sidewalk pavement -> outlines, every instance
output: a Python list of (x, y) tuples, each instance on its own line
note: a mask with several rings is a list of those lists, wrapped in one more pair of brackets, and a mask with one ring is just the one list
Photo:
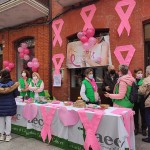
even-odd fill
[[(44, 143), (40, 141), (30, 138), (26, 138), (18, 135), (12, 134), (12, 140), (9, 142), (0, 142), (0, 150), (62, 150), (62, 149), (49, 145), (46, 143)], [(136, 150), (150, 150), (150, 143), (145, 143), (140, 140), (144, 137), (140, 134), (139, 133), (136, 137)]]

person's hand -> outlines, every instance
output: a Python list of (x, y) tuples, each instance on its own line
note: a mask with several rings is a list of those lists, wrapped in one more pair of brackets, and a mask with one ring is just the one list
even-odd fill
[(106, 91), (110, 91), (110, 87), (108, 86), (105, 87)]
[(109, 97), (109, 93), (107, 92), (103, 95), (105, 95), (105, 97)]
[(37, 86), (34, 92), (38, 92), (38, 88), (39, 89)]
[(91, 52), (89, 51), (85, 51), (85, 61), (89, 60), (90, 58)]
[(26, 90), (25, 89), (21, 89), (21, 92), (26, 92)]

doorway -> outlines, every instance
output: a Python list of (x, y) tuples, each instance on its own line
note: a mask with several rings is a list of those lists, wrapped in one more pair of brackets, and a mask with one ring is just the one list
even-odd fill
[(144, 39), (144, 48), (145, 62), (145, 67), (149, 65), (150, 65), (150, 23), (146, 24), (144, 26), (144, 36), (145, 34)]
[[(80, 91), (82, 82), (85, 77), (84, 74), (84, 72), (86, 68), (78, 68), (74, 69), (71, 69), (70, 72), (71, 83), (70, 88), (71, 86), (70, 91), (70, 100), (72, 101), (76, 101), (79, 96), (80, 96)], [(100, 95), (101, 99), (104, 99), (102, 89), (102, 85), (104, 76), (107, 70), (107, 66), (102, 66), (104, 67), (97, 67), (93, 68), (92, 67), (93, 71), (94, 78), (98, 87), (98, 92)]]

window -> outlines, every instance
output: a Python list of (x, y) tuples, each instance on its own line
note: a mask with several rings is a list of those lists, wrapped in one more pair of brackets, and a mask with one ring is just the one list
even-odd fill
[(145, 46), (145, 67), (149, 65), (150, 65), (150, 23), (146, 24), (144, 26), (145, 38), (144, 36)]
[[(31, 68), (28, 67), (27, 64), (30, 60), (31, 61), (35, 54), (34, 53), (34, 38), (33, 37), (29, 37), (19, 40), (16, 41), (15, 44), (16, 49), (17, 53), (16, 52), (17, 56), (16, 58), (17, 58), (16, 62), (18, 63), (16, 64), (17, 70), (17, 78), (18, 80), (21, 76), (21, 71), (24, 69), (28, 70), (30, 73), (31, 75), (32, 71)], [(29, 53), (30, 59), (27, 61), (23, 60), (25, 59), (20, 59), (18, 51), (18, 47), (22, 46), (21, 45), (21, 43), (26, 43), (29, 50), (30, 50), (30, 55)]]

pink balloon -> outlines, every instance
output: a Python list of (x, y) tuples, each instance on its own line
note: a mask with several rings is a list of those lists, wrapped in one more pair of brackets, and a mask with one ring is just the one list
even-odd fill
[(92, 46), (94, 46), (96, 44), (97, 40), (96, 38), (92, 37), (90, 37), (88, 41), (88, 43)]
[(27, 66), (31, 68), (33, 65), (33, 63), (32, 62), (28, 62), (27, 65)]
[(23, 52), (23, 48), (21, 47), (19, 47), (18, 50), (18, 52), (21, 52), (19, 53)]
[(8, 67), (11, 69), (15, 68), (14, 67), (14, 63), (9, 63)]
[(88, 38), (93, 37), (95, 33), (95, 29), (89, 28), (88, 30), (87, 28), (86, 35)]
[(27, 54), (27, 56), (30, 52), (28, 48), (26, 48), (23, 50), (24, 54)]
[(5, 67), (6, 70), (11, 71), (11, 68), (7, 67)]
[(33, 67), (32, 68), (32, 72), (37, 72), (37, 68)]
[(24, 60), (28, 61), (30, 59), (29, 55), (25, 54), (24, 56)]
[(3, 61), (3, 63), (4, 67), (8, 67), (9, 63), (9, 61)]
[(90, 49), (90, 46), (88, 42), (87, 42), (83, 44), (83, 47), (86, 51)]
[(38, 62), (38, 59), (37, 58), (33, 58), (32, 61), (33, 62)]
[(80, 40), (81, 40), (82, 43), (86, 43), (88, 40), (89, 39), (85, 36), (82, 36)]
[(84, 36), (83, 32), (79, 32), (78, 31), (77, 36), (80, 40), (82, 36)]
[(38, 68), (39, 66), (39, 62), (34, 62), (33, 65), (34, 68)]
[(20, 58), (24, 58), (24, 53), (21, 52), (19, 55)]
[(27, 48), (27, 44), (25, 43), (21, 43), (21, 47), (24, 49)]

